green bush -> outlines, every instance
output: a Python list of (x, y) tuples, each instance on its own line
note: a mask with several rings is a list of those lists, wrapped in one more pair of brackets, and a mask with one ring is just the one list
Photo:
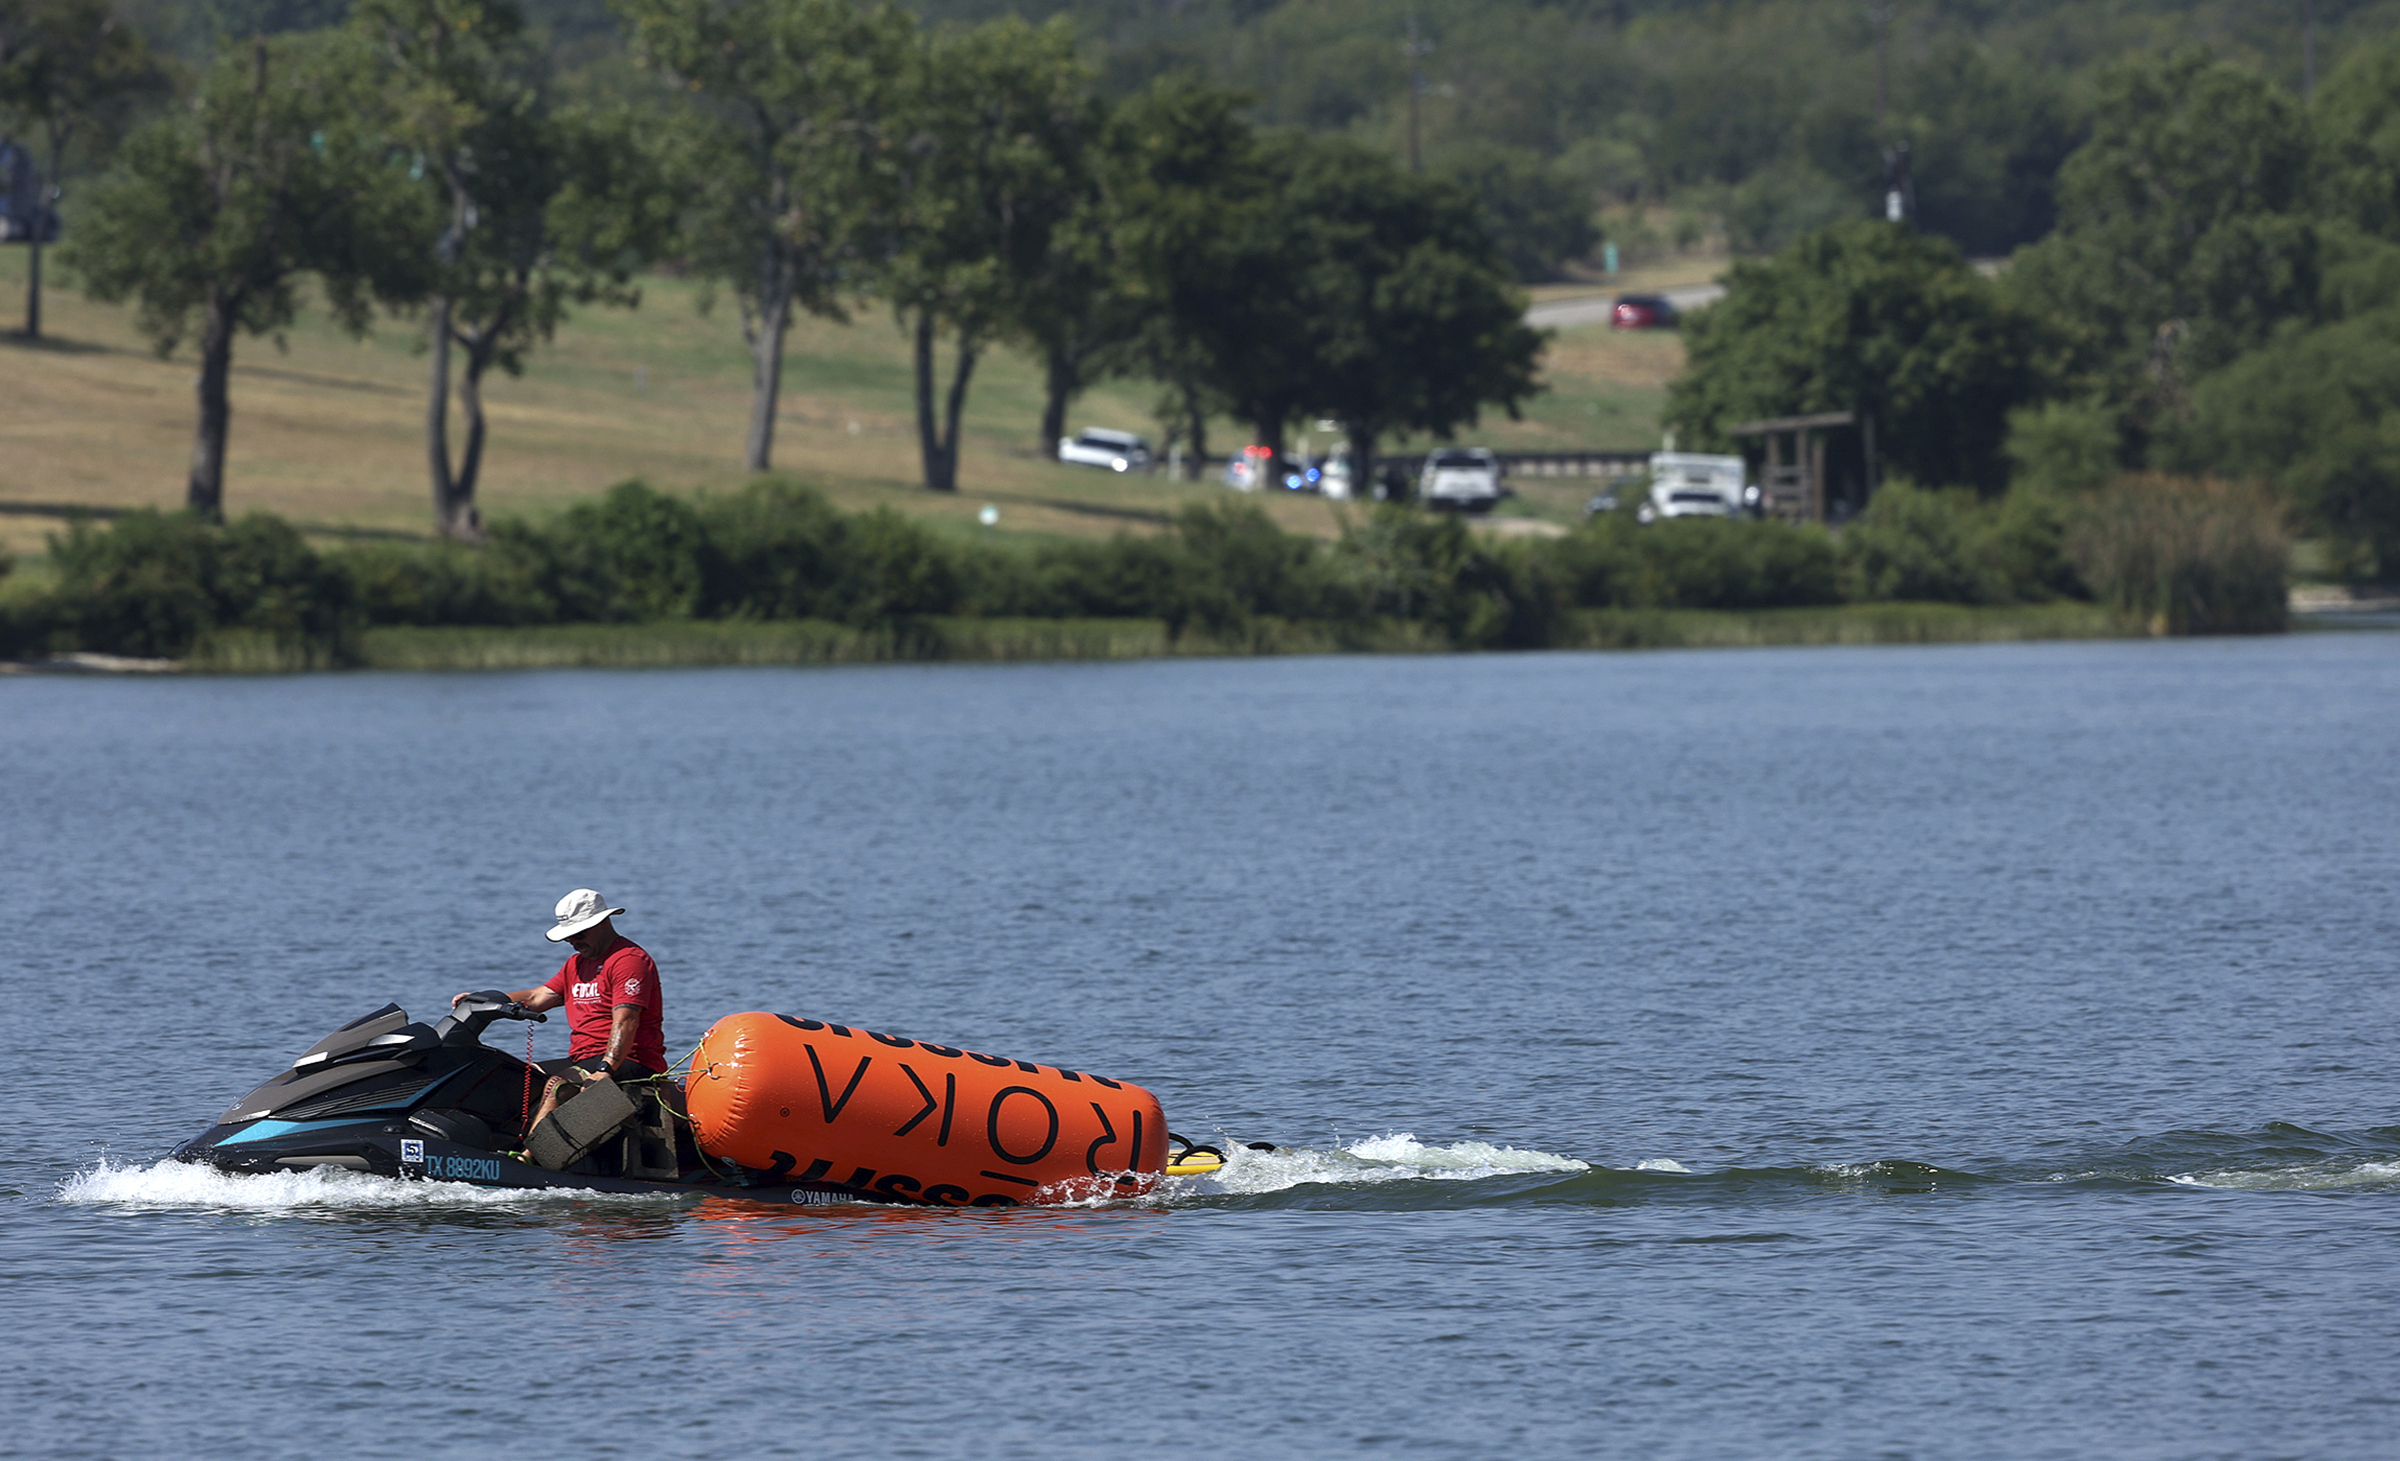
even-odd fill
[(708, 616), (770, 620), (812, 618), (840, 620), (848, 616), (842, 580), (846, 574), (846, 520), (815, 490), (780, 480), (763, 480), (730, 497), (702, 499), (699, 516), (712, 551), (706, 561), (704, 607)]
[(1865, 512), (1842, 532), (1839, 549), (1844, 596), (1853, 600), (1933, 601), (1972, 605), (2035, 602), (2077, 594), (2080, 587), (2063, 551), (2064, 522), (2056, 496), (2018, 488), (1997, 502), (1985, 502), (1967, 488), (1935, 492), (1892, 481), (1878, 490)]
[(355, 661), (352, 632), (362, 627), (565, 630), (576, 625), (819, 621), (859, 636), (860, 653), (921, 657), (946, 622), (1152, 620), (1206, 648), (1381, 647), (1527, 648), (1592, 641), (1593, 622), (1576, 611), (1799, 609), (1855, 599), (1943, 600), (1960, 604), (2038, 602), (2085, 592), (2178, 633), (2279, 626), (2283, 539), (2264, 495), (2248, 489), (2137, 478), (2081, 500), (2021, 489), (1996, 502), (1893, 483), (1842, 533), (1749, 519), (1681, 518), (1641, 526), (1628, 511), (1605, 515), (1556, 540), (1493, 542), (1454, 517), (1381, 506), (1331, 544), (1283, 531), (1251, 501), (1192, 505), (1159, 535), (1045, 544), (955, 542), (888, 507), (846, 516), (806, 486), (767, 480), (725, 497), (674, 498), (630, 481), (542, 526), (501, 520), (483, 545), (377, 543), (321, 558), (287, 525), (261, 514), (222, 528), (184, 515), (132, 513), (108, 530), (79, 523), (54, 544), (56, 586), (0, 602), (0, 654), (76, 648), (175, 658), (214, 668), (287, 668)]
[(1378, 508), (1364, 524), (1346, 533), (1331, 551), (1325, 607), (1328, 617), (1422, 622), (1456, 647), (1527, 648), (1551, 644), (1563, 595), (1548, 556), (1532, 548), (1479, 541), (1455, 515), (1425, 516), (1394, 505)]
[(380, 625), (468, 625), (510, 627), (557, 623), (564, 617), (556, 588), (557, 569), (541, 536), (516, 521), (503, 520), (493, 526), (491, 540), (480, 548), (445, 542), (419, 545), (376, 544), (347, 550), (341, 557), (357, 585), (362, 609), (369, 623)]
[(690, 618), (776, 620), (814, 618), (867, 626), (897, 618), (954, 612), (958, 605), (960, 573), (950, 550), (918, 523), (885, 509), (846, 518), (812, 488), (766, 479), (732, 495), (685, 500), (630, 480), (596, 501), (575, 505), (546, 528), (500, 519), (480, 547), (437, 544), (361, 548), (347, 556), (370, 621), (377, 624), (502, 626), (653, 621)]
[(834, 616), (859, 627), (956, 611), (961, 597), (960, 577), (947, 548), (922, 523), (887, 506), (879, 506), (848, 520), (848, 571), (844, 578), (846, 611)]
[(1831, 604), (1841, 599), (1832, 539), (1821, 529), (1761, 520), (1681, 517), (1641, 526), (1628, 512), (1601, 515), (1548, 547), (1543, 556), (1564, 597), (1585, 608), (1685, 608), (1750, 609)]
[(2400, 581), (2400, 308), (2385, 308), (2319, 328), (2288, 333), (2203, 380), (2193, 391), (2194, 419), (2160, 451), (2161, 463), (2270, 482), (2303, 522), (2330, 536), (2339, 572), (2349, 578)]
[(1139, 538), (1123, 533), (1103, 542), (1045, 543), (1029, 547), (1007, 544), (960, 555), (961, 613), (981, 617), (1066, 618), (1165, 618), (1175, 598), (1179, 573), (1186, 571), (1180, 543), (1173, 533)]
[(2286, 626), (2288, 546), (2280, 511), (2262, 488), (2219, 480), (2146, 474), (2122, 478), (2078, 505), (2067, 532), (2067, 551), (2098, 600), (2145, 622), (2155, 635), (2276, 632)]
[(125, 514), (105, 531), (79, 520), (50, 544), (58, 582), (38, 608), (49, 647), (161, 658), (183, 658), (214, 631), (239, 630), (330, 654), (361, 620), (355, 586), (344, 566), (321, 557), (287, 524), (267, 514), (252, 514), (225, 526), (185, 513), (164, 514), (145, 509)]
[(1172, 630), (1192, 622), (1214, 634), (1238, 631), (1253, 617), (1266, 616), (1292, 620), (1340, 616), (1329, 602), (1330, 577), (1323, 570), (1319, 546), (1311, 539), (1283, 532), (1255, 503), (1189, 506), (1178, 515), (1171, 537), (1174, 545), (1165, 597), (1158, 607)]
[(694, 505), (631, 479), (612, 488), (596, 502), (579, 503), (560, 516), (545, 535), (562, 576), (562, 584), (578, 600), (573, 618), (640, 620), (693, 617), (702, 610), (713, 554), (706, 523)]
[(2009, 461), (2011, 486), (2053, 492), (2084, 492), (2100, 487), (2123, 470), (2121, 433), (2115, 412), (2102, 403), (2061, 401), (2019, 408), (2008, 414), (2004, 452)]

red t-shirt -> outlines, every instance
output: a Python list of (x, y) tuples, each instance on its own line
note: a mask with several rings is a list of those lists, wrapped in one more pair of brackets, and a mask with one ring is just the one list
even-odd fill
[(574, 953), (543, 987), (563, 995), (570, 1025), (570, 1060), (592, 1059), (606, 1054), (614, 1009), (627, 1004), (642, 1009), (630, 1059), (654, 1071), (665, 1071), (661, 993), (655, 964), (643, 949), (619, 935), (614, 947), (597, 957)]

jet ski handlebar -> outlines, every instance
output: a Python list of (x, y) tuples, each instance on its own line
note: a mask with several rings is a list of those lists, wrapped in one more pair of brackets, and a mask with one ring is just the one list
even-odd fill
[(506, 992), (495, 990), (477, 991), (455, 1004), (451, 1013), (434, 1027), (443, 1045), (477, 1044), (482, 1031), (495, 1021), (504, 1019), (547, 1022), (547, 1014), (510, 999)]

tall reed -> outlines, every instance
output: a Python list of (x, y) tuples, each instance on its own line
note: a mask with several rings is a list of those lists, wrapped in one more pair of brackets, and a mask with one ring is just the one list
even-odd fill
[(2280, 632), (2287, 626), (2289, 542), (2280, 509), (2262, 488), (2248, 483), (2147, 473), (2124, 476), (2093, 493), (2074, 511), (2067, 535), (2067, 553), (2096, 598), (2146, 625), (2154, 636)]

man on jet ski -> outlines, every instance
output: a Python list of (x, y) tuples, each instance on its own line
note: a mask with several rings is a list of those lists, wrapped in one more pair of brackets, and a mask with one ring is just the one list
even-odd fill
[[(553, 942), (568, 942), (575, 951), (549, 980), (534, 988), (509, 993), (509, 998), (537, 1012), (567, 1005), (571, 1039), (568, 1065), (550, 1079), (531, 1125), (537, 1125), (582, 1084), (605, 1074), (622, 1081), (662, 1074), (666, 1064), (663, 1040), (662, 998), (655, 964), (644, 950), (614, 930), (612, 919), (626, 909), (611, 906), (594, 889), (576, 889), (557, 902), (555, 926), (545, 935)], [(463, 992), (454, 998), (454, 1005), (471, 996)]]

